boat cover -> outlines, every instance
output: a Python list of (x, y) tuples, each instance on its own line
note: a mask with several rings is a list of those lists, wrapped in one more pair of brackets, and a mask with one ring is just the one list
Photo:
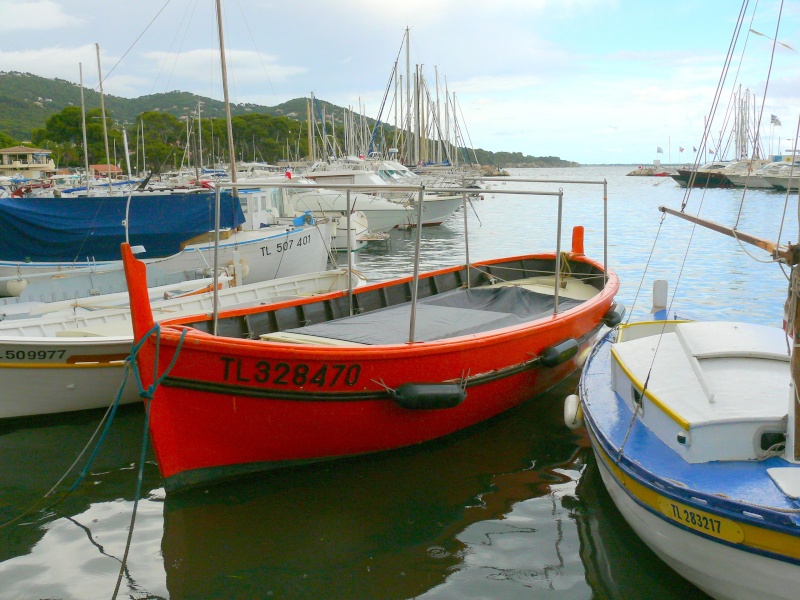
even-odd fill
[[(418, 300), (415, 321), (415, 341), (431, 341), (484, 332), (532, 321), (552, 315), (554, 302), (553, 295), (534, 292), (520, 287), (502, 286), (454, 290)], [(371, 345), (398, 344), (407, 342), (409, 338), (410, 322), (410, 302), (335, 320), (287, 330), (288, 332), (311, 335)], [(577, 306), (582, 301), (559, 298), (559, 307), (561, 311)]]
[[(120, 244), (125, 241), (124, 221), (128, 196), (102, 196), (83, 198), (0, 198), (0, 260), (26, 262), (71, 262), (121, 260)], [(215, 193), (203, 193), (156, 195), (133, 195), (130, 200), (129, 220), (130, 226), (129, 236), (131, 246), (142, 245), (146, 251), (141, 258), (157, 258), (171, 255), (180, 251), (182, 243), (194, 237), (214, 230)], [(221, 228), (237, 227), (245, 221), (239, 201), (230, 194), (221, 194)]]

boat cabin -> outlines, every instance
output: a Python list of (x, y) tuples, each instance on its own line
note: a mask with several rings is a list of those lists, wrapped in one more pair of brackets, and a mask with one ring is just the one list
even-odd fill
[(718, 460), (759, 460), (768, 456), (774, 446), (785, 441), (790, 391), (789, 346), (782, 330), (745, 323), (712, 322), (662, 321), (639, 323), (623, 326), (612, 351), (612, 374), (615, 391), (633, 411), (639, 410), (643, 423), (689, 464)]

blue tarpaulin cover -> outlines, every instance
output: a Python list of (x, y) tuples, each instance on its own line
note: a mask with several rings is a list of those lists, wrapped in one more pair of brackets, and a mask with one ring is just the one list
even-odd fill
[[(99, 261), (120, 260), (120, 244), (125, 241), (125, 230), (123, 224), (126, 214), (127, 195), (83, 198), (0, 198), (0, 260), (27, 262), (80, 262), (90, 259)], [(142, 258), (154, 258), (169, 256), (181, 251), (181, 244), (194, 237), (214, 230), (215, 193), (201, 193), (157, 195), (136, 195), (131, 197), (128, 221), (130, 245), (143, 245), (146, 251)], [(245, 221), (239, 201), (229, 194), (221, 194), (220, 228), (236, 227)]]

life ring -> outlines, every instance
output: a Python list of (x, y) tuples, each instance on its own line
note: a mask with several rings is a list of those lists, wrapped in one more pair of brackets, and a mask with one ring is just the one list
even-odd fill
[(236, 270), (233, 259), (229, 260), (226, 266), (226, 271), (232, 278), (232, 285), (237, 286), (244, 283), (248, 276), (250, 271), (249, 266), (245, 258), (241, 257), (239, 259), (239, 264), (242, 278), (241, 282), (237, 281)]

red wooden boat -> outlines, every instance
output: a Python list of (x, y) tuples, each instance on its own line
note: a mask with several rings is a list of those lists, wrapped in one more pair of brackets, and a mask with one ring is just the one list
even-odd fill
[(547, 253), (478, 262), (356, 288), (299, 300), (220, 312), (213, 336), (214, 319), (208, 315), (163, 322), (156, 333), (147, 295), (144, 264), (134, 258), (126, 244), (122, 249), (131, 298), (135, 340), (145, 339), (136, 357), (144, 386), (151, 386), (156, 372), (160, 380), (149, 403), (150, 431), (160, 470), (170, 491), (250, 472), (399, 448), (438, 438), (484, 421), (547, 390), (579, 367), (604, 324), (615, 324), (622, 316), (613, 299), (620, 285), (617, 276), (583, 254), (583, 228), (574, 228), (572, 253)]

